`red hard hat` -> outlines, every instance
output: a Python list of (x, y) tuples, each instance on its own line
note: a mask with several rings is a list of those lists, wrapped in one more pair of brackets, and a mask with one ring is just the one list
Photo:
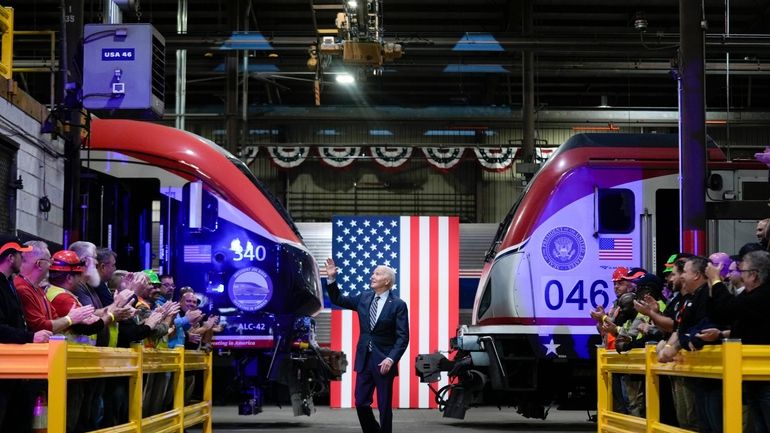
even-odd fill
[(81, 273), (85, 270), (85, 262), (80, 260), (74, 251), (66, 250), (62, 250), (53, 254), (52, 259), (52, 263), (48, 270), (55, 271)]
[(631, 281), (632, 282), (637, 282), (640, 278), (645, 277), (648, 273), (644, 269), (640, 268), (631, 268), (630, 270), (625, 267), (621, 266), (616, 268), (612, 275), (612, 281), (617, 282), (623, 280)]
[(612, 275), (612, 280), (613, 282), (617, 282), (622, 280), (626, 277), (628, 273), (628, 269), (626, 267), (620, 266), (614, 270), (614, 271)]

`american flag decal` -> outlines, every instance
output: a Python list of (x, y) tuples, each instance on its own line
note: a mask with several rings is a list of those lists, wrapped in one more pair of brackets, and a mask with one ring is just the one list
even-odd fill
[(212, 250), (211, 245), (184, 245), (183, 250), (183, 259), (185, 263), (211, 263), (211, 252)]
[(631, 238), (617, 238), (599, 237), (599, 254), (598, 256), (599, 260), (633, 260), (633, 242)]
[[(447, 353), (449, 340), (456, 330), (459, 318), (459, 219), (455, 217), (426, 217), (408, 216), (396, 217), (357, 216), (353, 217), (334, 217), (332, 221), (333, 230), (332, 255), (339, 269), (337, 279), (342, 295), (352, 296), (369, 289), (369, 279), (376, 265), (387, 265), (397, 270), (394, 291), (409, 307), (410, 344), (399, 363), (399, 374), (394, 383), (393, 408), (436, 408), (435, 403), (427, 384), (421, 384), (414, 373), (414, 359), (418, 354), (439, 351)], [(358, 316), (351, 310), (332, 309), (331, 332), (331, 346), (333, 350), (343, 350), (348, 356), (350, 365), (342, 380), (331, 383), (330, 406), (336, 408), (354, 407), (355, 373), (352, 369), (358, 335)], [(446, 384), (447, 378), (436, 384), (440, 387)]]

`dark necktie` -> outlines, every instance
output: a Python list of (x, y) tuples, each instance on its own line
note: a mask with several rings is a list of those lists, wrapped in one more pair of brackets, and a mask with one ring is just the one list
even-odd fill
[[(378, 303), (380, 299), (380, 296), (376, 296), (371, 304), (370, 309), (369, 315), (370, 321), (370, 330), (374, 329), (377, 319), (377, 315), (376, 317), (378, 307)], [(372, 351), (372, 347), (371, 336), (370, 341), (368, 347), (369, 351)]]
[(377, 315), (376, 317), (378, 307), (378, 303), (380, 299), (380, 296), (376, 296), (373, 301), (370, 308), (370, 312), (369, 316), (370, 320), (370, 330), (374, 328), (375, 325), (377, 320)]

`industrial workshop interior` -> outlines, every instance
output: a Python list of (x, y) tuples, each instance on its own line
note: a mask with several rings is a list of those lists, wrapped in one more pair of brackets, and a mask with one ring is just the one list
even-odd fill
[(770, 432), (770, 1), (765, 0), (0, 0), (0, 361), (0, 432), (194, 432), (267, 431), (462, 432), (489, 431), (710, 432)]

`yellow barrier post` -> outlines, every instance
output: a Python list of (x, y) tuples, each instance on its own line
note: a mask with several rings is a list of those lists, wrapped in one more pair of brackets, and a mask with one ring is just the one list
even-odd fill
[(48, 433), (66, 433), (67, 393), (67, 342), (63, 336), (51, 336), (49, 343), (48, 362), (49, 366), (48, 377)]
[(130, 377), (129, 384), (129, 403), (128, 407), (129, 415), (129, 422), (135, 426), (135, 433), (142, 433), (142, 413), (143, 381), (143, 351), (144, 349), (142, 344), (132, 344), (132, 350), (137, 353), (138, 358), (137, 362), (138, 366), (136, 373)]
[(203, 400), (208, 402), (208, 413), (209, 415), (203, 425), (202, 433), (213, 433), (212, 420), (213, 416), (212, 397), (212, 352), (209, 351), (206, 355), (206, 367), (203, 373)]
[(184, 346), (180, 346), (175, 349), (179, 352), (179, 363), (178, 367), (174, 372), (174, 380), (173, 384), (174, 393), (173, 404), (174, 410), (178, 411), (180, 421), (178, 431), (180, 433), (184, 433), (184, 409), (185, 405), (184, 398), (185, 372), (185, 353)]
[(651, 367), (657, 362), (656, 342), (648, 342), (645, 347), (645, 387), (646, 419), (646, 429), (647, 433), (652, 433), (660, 422), (660, 382), (659, 377)]
[(597, 405), (597, 421), (600, 431), (602, 426), (606, 425), (606, 413), (612, 409), (611, 404), (611, 381), (610, 374), (605, 370), (606, 366), (605, 361), (606, 361), (607, 351), (605, 348), (597, 348), (597, 375), (598, 383), (597, 396), (598, 400)]
[(743, 427), (742, 414), (742, 381), (743, 377), (742, 370), (742, 345), (740, 340), (724, 340), (722, 347), (722, 375), (723, 397), (723, 429), (725, 433), (740, 433)]

